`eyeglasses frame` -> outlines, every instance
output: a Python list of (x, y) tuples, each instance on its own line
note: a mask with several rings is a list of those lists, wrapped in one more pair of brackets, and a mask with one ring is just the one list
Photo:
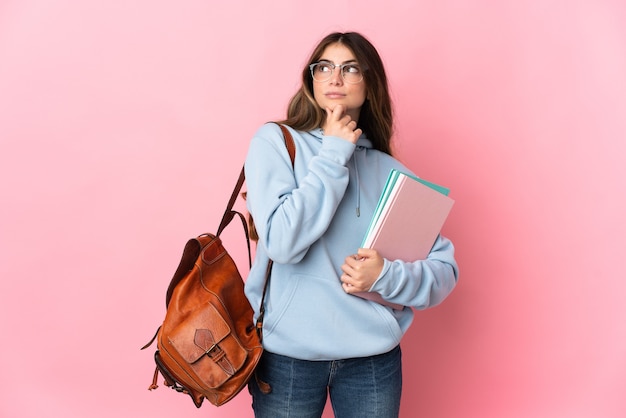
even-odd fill
[[(339, 67), (341, 76), (343, 80), (347, 83), (352, 84), (357, 84), (363, 81), (365, 68), (355, 63), (336, 64), (329, 61), (322, 61), (324, 60), (309, 64), (309, 69), (313, 80), (320, 82), (325, 82), (331, 79), (334, 73), (334, 70)], [(343, 69), (349, 66), (354, 66), (358, 67), (361, 71), (361, 79), (358, 81), (347, 81), (344, 75)], [(331, 71), (327, 79), (323, 80), (317, 80), (314, 76), (314, 67), (318, 65), (323, 63), (331, 67)]]

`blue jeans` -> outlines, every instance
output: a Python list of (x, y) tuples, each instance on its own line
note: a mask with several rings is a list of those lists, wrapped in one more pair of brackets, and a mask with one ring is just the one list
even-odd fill
[(369, 357), (329, 361), (313, 361), (299, 360), (265, 351), (257, 368), (257, 377), (271, 386), (271, 393), (262, 394), (254, 377), (250, 381), (248, 388), (252, 396), (253, 409), (256, 418), (319, 418), (322, 414), (329, 394), (333, 410), (336, 418), (398, 418), (402, 385), (401, 350), (399, 346), (387, 353)]

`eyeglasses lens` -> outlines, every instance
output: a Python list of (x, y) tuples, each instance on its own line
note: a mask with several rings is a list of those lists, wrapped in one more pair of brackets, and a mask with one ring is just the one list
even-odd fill
[(340, 69), (344, 81), (351, 83), (357, 83), (363, 80), (363, 75), (358, 65), (354, 64), (345, 64), (338, 67), (328, 63), (315, 63), (310, 66), (312, 76), (316, 81), (321, 82), (327, 81), (330, 79), (336, 68)]

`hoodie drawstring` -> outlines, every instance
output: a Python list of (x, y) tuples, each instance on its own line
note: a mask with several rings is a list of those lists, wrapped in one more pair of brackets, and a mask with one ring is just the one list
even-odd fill
[[(358, 162), (357, 164), (358, 159), (355, 154), (355, 156), (354, 161), (356, 181), (356, 191), (357, 195), (356, 212), (356, 216), (360, 218), (360, 182), (358, 168)], [(362, 150), (365, 148), (360, 146), (356, 148), (358, 149), (356, 150)]]

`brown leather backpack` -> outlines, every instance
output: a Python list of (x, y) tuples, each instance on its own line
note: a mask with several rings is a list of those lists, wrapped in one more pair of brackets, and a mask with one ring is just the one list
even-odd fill
[[(166, 295), (166, 317), (154, 337), (142, 350), (148, 347), (157, 339), (157, 350), (154, 356), (156, 368), (150, 390), (156, 389), (159, 371), (163, 376), (166, 385), (179, 392), (189, 394), (197, 408), (201, 407), (204, 397), (217, 406), (226, 403), (242, 390), (252, 376), (263, 351), (261, 342), (265, 289), (261, 303), (261, 312), (255, 325), (253, 321), (253, 310), (244, 293), (244, 283), (235, 263), (223, 246), (219, 236), (236, 215), (242, 220), (247, 242), (249, 261), (251, 265), (251, 255), (249, 233), (244, 216), (232, 209), (246, 177), (242, 170), (216, 234), (203, 234), (187, 242), (179, 265), (169, 285)], [(293, 165), (295, 157), (295, 145), (289, 132), (284, 126), (279, 125), (285, 137), (285, 142)], [(267, 268), (265, 288), (266, 290), (272, 265), (271, 261)], [(262, 390), (269, 392), (269, 385), (259, 381)]]

